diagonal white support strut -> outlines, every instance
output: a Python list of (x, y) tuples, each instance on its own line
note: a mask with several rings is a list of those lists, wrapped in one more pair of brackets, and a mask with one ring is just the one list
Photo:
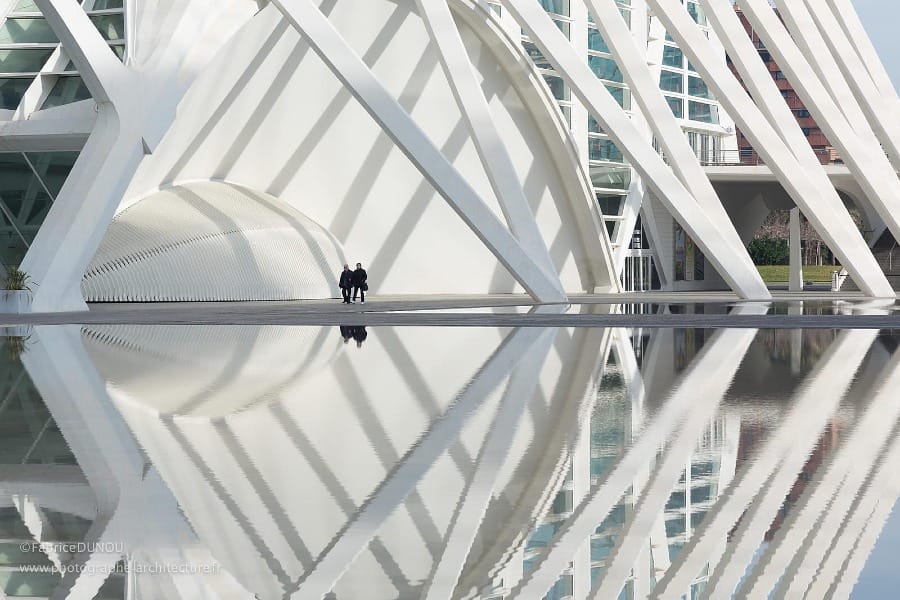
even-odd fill
[[(636, 100), (649, 123), (676, 176), (704, 209), (709, 218), (720, 224), (720, 229), (724, 237), (736, 247), (743, 247), (743, 243), (675, 117), (668, 105), (655, 78), (647, 64), (645, 54), (637, 45), (614, 0), (586, 0), (586, 4), (604, 40), (611, 51), (628, 84), (632, 89), (632, 97)], [(750, 272), (755, 277), (757, 286), (765, 286), (758, 274)]]
[[(823, 236), (835, 236), (837, 243), (832, 247), (837, 251), (845, 252), (861, 289), (871, 296), (892, 298), (895, 294), (842, 203), (830, 195), (822, 197), (823, 185), (812, 182), (813, 176), (795, 156), (791, 148), (772, 126), (721, 59), (721, 54), (714, 49), (710, 42), (681, 4), (658, 0), (647, 0), (654, 13), (663, 23), (669, 33), (689, 57), (703, 78), (732, 116), (789, 194)], [(760, 60), (755, 50), (752, 57), (744, 56), (746, 60)]]
[[(797, 94), (815, 118), (818, 125), (836, 148), (865, 193), (867, 198), (896, 238), (900, 239), (900, 181), (895, 170), (881, 148), (872, 148), (863, 142), (823, 84), (816, 75), (812, 67), (769, 4), (764, 0), (742, 0), (741, 6), (745, 15), (793, 86)], [(765, 145), (754, 143), (754, 147), (762, 151)], [(770, 165), (774, 170), (777, 165)]]
[(631, 121), (622, 108), (538, 3), (503, 0), (503, 5), (525, 30), (547, 59), (588, 109), (591, 114), (603, 127), (660, 200), (701, 248), (717, 270), (734, 290), (743, 297), (760, 299), (769, 298), (770, 294), (761, 281), (743, 245), (737, 247), (721, 233), (722, 224), (708, 216), (705, 208), (698, 203)]
[(458, 171), (431, 141), (399, 103), (386, 89), (311, 0), (272, 0), (274, 4), (297, 31), (305, 38), (316, 53), (416, 167), (461, 218), (535, 300), (547, 302), (564, 302), (568, 300), (557, 282), (552, 279), (533, 260)]
[(560, 293), (564, 293), (556, 271), (525, 194), (509, 153), (493, 120), (487, 100), (477, 80), (466, 49), (448, 5), (443, 0), (416, 0), (422, 18), (439, 56), (441, 64), (462, 115), (467, 125), (488, 177), (510, 229), (525, 251), (546, 273), (549, 278), (556, 280)]

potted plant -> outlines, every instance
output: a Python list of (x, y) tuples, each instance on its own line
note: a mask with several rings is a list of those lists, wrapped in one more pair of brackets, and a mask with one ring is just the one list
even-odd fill
[(16, 313), (25, 312), (31, 304), (31, 279), (29, 275), (15, 266), (7, 267), (2, 306), (2, 312), (11, 313)]

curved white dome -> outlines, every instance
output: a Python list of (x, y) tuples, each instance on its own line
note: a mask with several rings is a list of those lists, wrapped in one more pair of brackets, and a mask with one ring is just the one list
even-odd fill
[(288, 204), (270, 195), (228, 183), (205, 181), (174, 186), (149, 195), (119, 214), (112, 223), (82, 282), (83, 294), (88, 301), (208, 301), (285, 300), (338, 297), (336, 278), (344, 261), (343, 247), (329, 232)]

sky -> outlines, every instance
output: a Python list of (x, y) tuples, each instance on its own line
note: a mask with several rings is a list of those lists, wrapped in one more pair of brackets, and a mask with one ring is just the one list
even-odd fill
[(898, 23), (900, 23), (900, 2), (896, 0), (853, 0), (854, 5), (888, 72), (891, 76), (896, 88), (900, 89), (900, 35), (898, 35)]

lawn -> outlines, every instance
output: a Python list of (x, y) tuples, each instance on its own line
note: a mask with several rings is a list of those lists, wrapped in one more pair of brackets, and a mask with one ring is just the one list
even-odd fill
[[(831, 282), (832, 272), (842, 267), (829, 265), (817, 266), (808, 265), (803, 267), (803, 280), (809, 282)], [(789, 266), (785, 265), (767, 265), (757, 267), (763, 279), (767, 283), (783, 283), (789, 281)]]

